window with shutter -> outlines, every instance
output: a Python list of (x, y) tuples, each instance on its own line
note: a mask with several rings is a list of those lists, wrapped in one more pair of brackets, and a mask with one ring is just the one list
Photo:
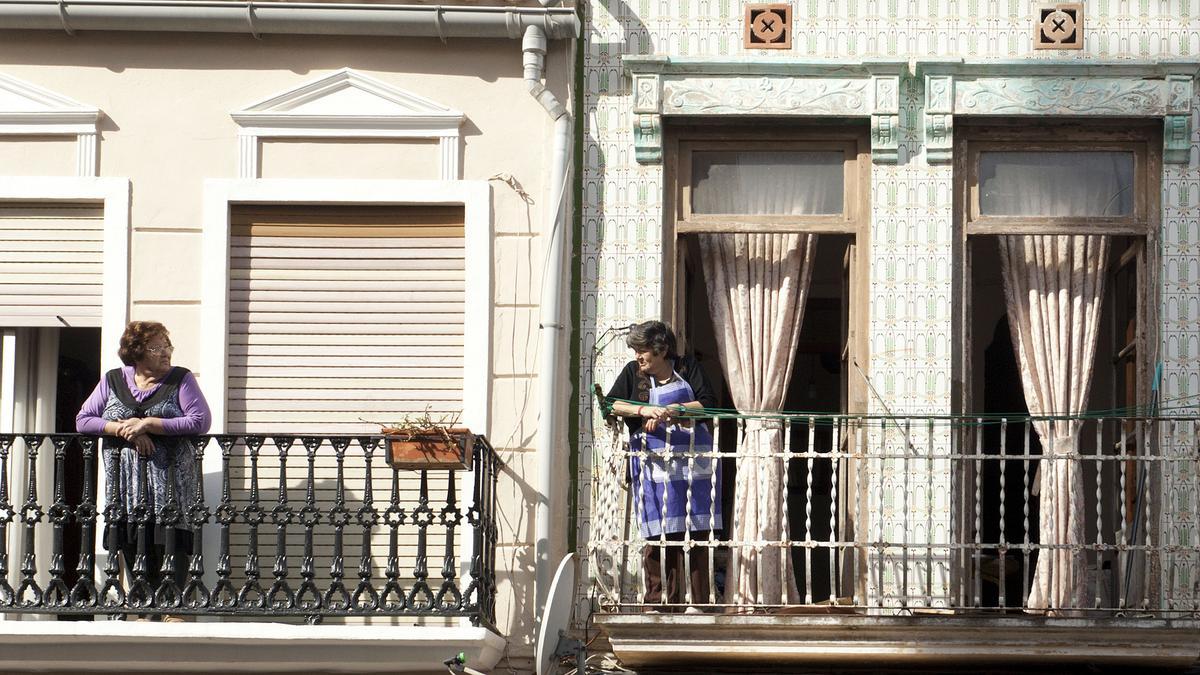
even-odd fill
[(62, 326), (97, 327), (101, 325), (103, 248), (103, 208), (100, 204), (7, 202), (0, 205), (0, 325), (15, 327), (55, 327)]
[(329, 434), (375, 432), (379, 427), (362, 421), (395, 422), (405, 415), (453, 416), (462, 412), (463, 388), (465, 297), (465, 260), (463, 208), (455, 206), (280, 206), (276, 207), (234, 207), (230, 246), (228, 428), (230, 432), (281, 431)]

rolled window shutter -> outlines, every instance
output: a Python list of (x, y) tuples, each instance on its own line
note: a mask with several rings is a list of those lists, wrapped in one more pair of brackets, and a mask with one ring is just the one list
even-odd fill
[[(462, 411), (466, 277), (462, 207), (239, 206), (232, 213), (229, 309), (228, 378), (228, 429), (230, 433), (308, 433), (324, 436), (379, 432), (377, 426), (363, 421), (393, 423), (408, 415), (454, 416)], [(347, 505), (353, 511), (364, 493), (366, 464), (361, 446), (352, 442), (343, 465)], [(337, 466), (328, 443), (317, 456), (315, 498), (327, 510), (335, 499)], [(304, 448), (298, 444), (289, 451), (288, 495), (295, 509), (304, 502), (306, 488)], [(264, 503), (273, 502), (279, 475), (277, 450), (268, 438), (257, 473)], [(314, 549), (319, 588), (327, 583), (334, 533), (324, 521), (315, 528)], [(416, 562), (417, 528), (407, 523), (398, 529), (399, 566), (407, 588)], [(372, 477), (375, 508), (387, 509), (392, 474), (380, 449), (375, 452)], [(233, 502), (244, 506), (249, 495), (249, 463), (244, 448), (235, 452), (232, 466)], [(371, 545), (375, 587), (382, 588), (388, 548), (388, 528), (374, 528)], [(361, 530), (356, 525), (346, 529), (346, 582), (353, 591)], [(303, 552), (303, 528), (293, 525), (287, 546), (294, 588)], [(403, 471), (400, 477), (400, 505), (409, 511), (417, 506), (418, 485), (415, 473)], [(249, 553), (247, 525), (234, 523), (231, 552), (237, 568)], [(275, 551), (274, 542), (260, 535), (258, 554), (261, 577), (270, 580)], [(429, 479), (431, 504), (444, 504), (450, 481), (447, 472), (432, 472)], [(445, 541), (434, 536), (426, 547), (431, 561), (439, 561)]]
[(289, 207), (235, 209), (231, 237), (229, 317), (229, 431), (266, 431), (335, 434), (377, 431), (359, 418), (394, 423), (405, 415), (429, 413), (436, 418), (461, 412), (464, 358), (465, 280), (463, 211), (461, 207)]
[(103, 213), (99, 205), (71, 204), (11, 204), (0, 205), (0, 325), (15, 327), (62, 326), (64, 321), (71, 326), (100, 326), (102, 301)]

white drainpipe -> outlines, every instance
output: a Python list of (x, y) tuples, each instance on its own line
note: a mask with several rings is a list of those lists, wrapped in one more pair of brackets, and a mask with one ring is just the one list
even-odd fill
[(564, 326), (562, 295), (567, 279), (564, 275), (564, 253), (569, 245), (570, 231), (566, 216), (567, 192), (573, 129), (572, 118), (567, 109), (543, 84), (547, 37), (541, 26), (528, 26), (522, 42), (525, 81), (530, 92), (546, 110), (554, 121), (554, 135), (550, 174), (550, 204), (546, 214), (552, 219), (545, 241), (545, 261), (541, 291), (539, 397), (541, 410), (537, 433), (536, 462), (537, 469), (535, 523), (536, 617), (540, 618), (549, 589), (553, 567), (550, 558), (550, 500), (556, 467), (562, 467), (566, 461), (565, 450), (557, 445), (561, 403), (560, 383), (564, 370), (561, 355), (561, 342)]
[(532, 7), (528, 8), (423, 5), (353, 4), (243, 0), (0, 0), (0, 29), (62, 30), (72, 34), (77, 30), (168, 31), (244, 33), (256, 36), (264, 34), (306, 34), (451, 37), (519, 39), (528, 27), (537, 26), (553, 39), (569, 39), (578, 36), (579, 23), (571, 8)]

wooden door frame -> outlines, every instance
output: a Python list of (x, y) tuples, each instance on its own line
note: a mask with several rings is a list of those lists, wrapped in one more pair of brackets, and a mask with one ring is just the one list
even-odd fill
[[(855, 361), (863, 373), (869, 372), (869, 257), (871, 213), (871, 147), (868, 125), (837, 120), (822, 124), (797, 124), (787, 120), (765, 119), (736, 123), (684, 123), (668, 125), (664, 131), (664, 182), (662, 236), (662, 318), (676, 328), (682, 347), (687, 344), (687, 326), (680, 294), (686, 290), (678, 277), (684, 252), (677, 244), (679, 236), (699, 232), (743, 232), (762, 231), (849, 235), (857, 248), (849, 323)], [(685, 160), (694, 150), (766, 147), (763, 138), (770, 138), (774, 147), (801, 149), (844, 149), (847, 153), (844, 196), (844, 213), (839, 217), (826, 216), (738, 218), (727, 227), (717, 227), (704, 217), (687, 222), (687, 210), (682, 202), (690, 183), (690, 167)], [(848, 372), (850, 394), (846, 414), (866, 413), (868, 389), (865, 382)]]

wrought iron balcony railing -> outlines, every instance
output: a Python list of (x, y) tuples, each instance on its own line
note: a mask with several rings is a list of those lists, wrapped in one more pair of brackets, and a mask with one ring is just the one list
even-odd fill
[[(194, 494), (179, 495), (169, 486), (164, 504), (149, 508), (145, 488), (132, 509), (125, 509), (117, 484), (103, 485), (102, 455), (115, 462), (121, 449), (96, 437), (72, 434), (0, 435), (0, 612), (70, 615), (213, 615), (318, 621), (333, 617), (360, 617), (469, 619), (474, 625), (495, 625), (496, 481), (501, 462), (484, 437), (477, 437), (470, 471), (392, 469), (384, 462), (384, 436), (338, 437), (278, 435), (215, 435), (186, 439), (198, 479)], [(105, 549), (123, 523), (132, 531), (136, 554), (126, 567), (116, 549)], [(162, 569), (151, 569), (148, 528), (162, 527)], [(185, 565), (176, 566), (177, 537), (192, 538)], [(82, 472), (82, 490), (70, 495), (68, 462)], [(133, 480), (146, 487), (147, 460), (141, 459)]]
[[(711, 451), (669, 445), (664, 451), (630, 450), (623, 434), (614, 433), (610, 448), (597, 438), (589, 525), (589, 573), (596, 582), (601, 612), (940, 612), (1072, 616), (1199, 617), (1200, 609), (1200, 417), (1135, 418), (874, 418), (854, 416), (708, 416), (693, 423), (712, 425), (719, 440)], [(686, 506), (668, 504), (685, 492), (650, 492), (643, 486), (667, 476), (705, 475), (709, 461), (720, 467), (721, 480), (703, 484), (711, 494), (697, 500), (689, 483)], [(724, 527), (710, 535), (693, 526), (715, 517), (720, 508)], [(667, 516), (683, 512), (684, 527), (668, 527)], [(655, 578), (664, 580), (661, 594), (651, 589)], [(708, 504), (706, 513), (693, 513), (694, 504)]]

